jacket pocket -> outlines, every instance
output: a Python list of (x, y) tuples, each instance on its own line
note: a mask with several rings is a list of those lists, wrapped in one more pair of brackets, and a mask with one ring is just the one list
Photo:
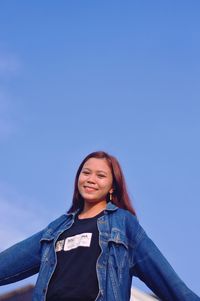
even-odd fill
[(128, 245), (126, 237), (120, 230), (116, 229), (112, 229), (110, 236), (108, 240), (109, 256), (109, 264), (110, 264), (116, 269), (121, 270), (127, 265), (128, 255)]
[(52, 252), (54, 241), (53, 237), (47, 233), (45, 233), (45, 234), (41, 239), (40, 241), (41, 245), (41, 262), (44, 263), (49, 261), (51, 252)]

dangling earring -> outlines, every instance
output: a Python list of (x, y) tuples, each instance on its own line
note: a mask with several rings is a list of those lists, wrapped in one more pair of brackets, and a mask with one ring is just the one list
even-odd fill
[(109, 193), (109, 198), (111, 202), (112, 200), (112, 193)]

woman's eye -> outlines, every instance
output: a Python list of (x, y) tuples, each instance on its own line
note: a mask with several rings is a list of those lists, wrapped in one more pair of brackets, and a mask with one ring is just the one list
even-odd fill
[(88, 175), (90, 173), (87, 171), (83, 171), (81, 172), (85, 175)]
[(104, 175), (98, 175), (99, 178), (104, 178), (106, 176)]

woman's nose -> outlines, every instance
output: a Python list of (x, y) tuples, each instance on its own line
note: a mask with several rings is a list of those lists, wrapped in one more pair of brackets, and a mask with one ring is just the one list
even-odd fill
[(92, 183), (96, 182), (95, 181), (95, 176), (94, 175), (90, 175), (87, 180), (87, 182)]

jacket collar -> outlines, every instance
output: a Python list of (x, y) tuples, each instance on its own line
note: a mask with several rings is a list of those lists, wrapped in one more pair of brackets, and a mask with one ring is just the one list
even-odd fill
[(114, 204), (112, 202), (108, 202), (105, 210), (108, 211), (114, 211), (118, 209), (118, 207)]
[[(106, 206), (105, 212), (106, 211), (107, 211), (111, 212), (117, 210), (118, 208), (116, 205), (111, 202), (108, 202)], [(80, 210), (81, 209), (79, 209), (78, 209), (73, 212), (68, 213), (65, 215), (70, 216), (74, 217)]]

